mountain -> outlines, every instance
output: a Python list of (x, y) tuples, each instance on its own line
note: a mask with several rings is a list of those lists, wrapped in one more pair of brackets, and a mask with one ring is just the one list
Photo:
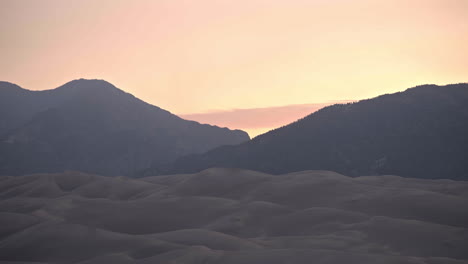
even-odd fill
[(352, 176), (390, 174), (406, 177), (468, 179), (468, 83), (443, 86), (431, 85), (418, 86), (399, 93), (383, 95), (375, 98), (352, 103), (329, 106), (293, 123), (259, 136), (250, 141), (234, 146), (223, 146), (202, 154), (183, 157), (168, 165), (147, 170), (146, 174), (195, 172), (212, 167), (225, 167), (251, 169), (269, 173), (279, 174), (305, 170), (330, 170)]
[(242, 131), (200, 124), (196, 122), (182, 119), (165, 110), (146, 103), (102, 80), (89, 80), (82, 79), (72, 81), (56, 89), (43, 91), (28, 91), (8, 82), (0, 82), (0, 175), (13, 175), (40, 172), (61, 172), (65, 170), (77, 170), (108, 175), (125, 175), (150, 166), (169, 162), (184, 155), (203, 152), (222, 145), (236, 144), (249, 140), (248, 134)]
[(396, 264), (467, 264), (468, 258), (468, 181), (413, 179), (394, 176), (378, 176), (350, 177), (327, 171), (307, 171), (277, 176), (253, 171), (214, 168), (194, 174), (159, 176), (135, 179), (123, 177), (105, 177), (75, 172), (29, 175), (13, 177), (0, 176), (0, 263), (65, 263), (88, 264), (114, 263), (125, 264), (137, 263), (230, 264), (286, 263), (295, 264)]

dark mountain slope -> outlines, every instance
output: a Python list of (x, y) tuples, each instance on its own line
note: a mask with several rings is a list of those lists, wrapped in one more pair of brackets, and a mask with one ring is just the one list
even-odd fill
[(218, 148), (201, 155), (182, 157), (168, 167), (151, 170), (147, 173), (170, 173), (193, 172), (212, 167), (231, 167), (252, 169), (275, 174), (312, 169), (330, 170), (354, 176), (365, 175), (393, 174), (407, 177), (468, 179), (468, 84), (455, 84), (445, 86), (427, 85), (415, 87), (399, 93), (385, 95), (355, 103), (336, 105), (324, 108), (294, 123), (259, 136), (248, 142), (235, 146), (227, 146)]
[(3, 121), (0, 131), (0, 174), (17, 174), (37, 172), (57, 172), (67, 170), (78, 170), (109, 175), (127, 174), (155, 164), (167, 163), (180, 156), (192, 153), (200, 153), (224, 144), (237, 144), (249, 139), (247, 133), (208, 125), (202, 125), (196, 122), (184, 120), (164, 110), (144, 102), (104, 81), (98, 80), (81, 80), (70, 82), (54, 90), (42, 91), (29, 91), (7, 83), (1, 83), (0, 91), (2, 107), (1, 116)]

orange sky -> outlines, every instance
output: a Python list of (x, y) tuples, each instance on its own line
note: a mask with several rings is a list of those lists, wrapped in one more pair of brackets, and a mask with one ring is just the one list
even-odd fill
[(216, 110), (200, 113), (185, 114), (179, 115), (183, 118), (190, 120), (196, 120), (203, 123), (213, 124), (217, 124), (218, 126), (234, 128), (241, 128), (248, 132), (251, 137), (267, 132), (273, 128), (277, 128), (293, 122), (314, 112), (326, 106), (338, 103), (347, 103), (351, 101), (331, 101), (327, 102), (314, 104), (304, 104), (290, 105), (275, 107), (254, 108), (242, 109)]
[(205, 113), (217, 108), (222, 113), (234, 109), (253, 109), (303, 104), (317, 104), (337, 100), (354, 100), (402, 90), (412, 86), (429, 83), (443, 84), (468, 82), (468, 1), (464, 0), (202, 0), (133, 0), (86, 0), (74, 1), (52, 0), (0, 0), (0, 80), (9, 81), (32, 90), (51, 89), (77, 78), (93, 78), (104, 79), (146, 101), (178, 114)]

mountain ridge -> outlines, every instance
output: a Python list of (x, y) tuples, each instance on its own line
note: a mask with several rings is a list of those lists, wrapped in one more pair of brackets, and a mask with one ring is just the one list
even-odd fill
[[(147, 103), (103, 80), (93, 80), (79, 79), (67, 83), (55, 89), (40, 91), (19, 90), (11, 95), (1, 97), (0, 117), (3, 121), (0, 125), (0, 173), (7, 174), (20, 174), (36, 172), (58, 172), (69, 169), (109, 175), (129, 174), (155, 163), (167, 162), (176, 157), (190, 153), (199, 153), (224, 144), (235, 144), (249, 139), (248, 134), (240, 130), (231, 130), (182, 119), (168, 111)], [(61, 160), (66, 156), (73, 160)], [(5, 90), (0, 88), (0, 94)], [(71, 162), (78, 159), (77, 163)]]
[[(420, 85), (398, 93), (388, 94), (352, 103), (329, 106), (290, 124), (258, 136), (249, 141), (236, 146), (225, 146), (211, 150), (206, 153), (181, 157), (171, 164), (147, 170), (145, 175), (180, 173), (192, 173), (211, 167), (223, 167), (249, 169), (276, 174), (313, 169), (330, 170), (349, 175), (368, 175), (393, 174), (408, 177), (447, 178), (468, 179), (468, 165), (464, 165), (467, 155), (468, 144), (466, 137), (468, 130), (468, 83), (459, 83), (445, 86), (429, 85)], [(425, 169), (419, 167), (431, 167), (432, 169)]]

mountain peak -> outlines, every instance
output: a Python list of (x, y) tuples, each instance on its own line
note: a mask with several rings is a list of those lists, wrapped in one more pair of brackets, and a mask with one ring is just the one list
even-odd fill
[(55, 89), (33, 92), (5, 92), (0, 95), (0, 155), (0, 174), (16, 174), (73, 170), (85, 171), (107, 175), (116, 175), (129, 174), (149, 167), (153, 164), (164, 164), (184, 155), (204, 152), (208, 150), (222, 145), (237, 144), (249, 139), (247, 133), (197, 123), (181, 119), (165, 110), (147, 103), (103, 80), (78, 79), (69, 82)]
[(0, 88), (2, 91), (7, 90), (16, 91), (25, 90), (27, 90), (21, 87), (16, 84), (10, 82), (4, 81), (0, 81)]
[(56, 89), (104, 89), (112, 89), (121, 90), (109, 82), (106, 81), (101, 79), (87, 79), (82, 78), (70, 81), (59, 87)]
[(78, 78), (80, 79), (76, 79), (69, 82), (67, 83), (83, 84), (87, 83), (88, 84), (102, 84), (114, 86), (109, 82), (105, 80), (101, 79), (94, 79)]

